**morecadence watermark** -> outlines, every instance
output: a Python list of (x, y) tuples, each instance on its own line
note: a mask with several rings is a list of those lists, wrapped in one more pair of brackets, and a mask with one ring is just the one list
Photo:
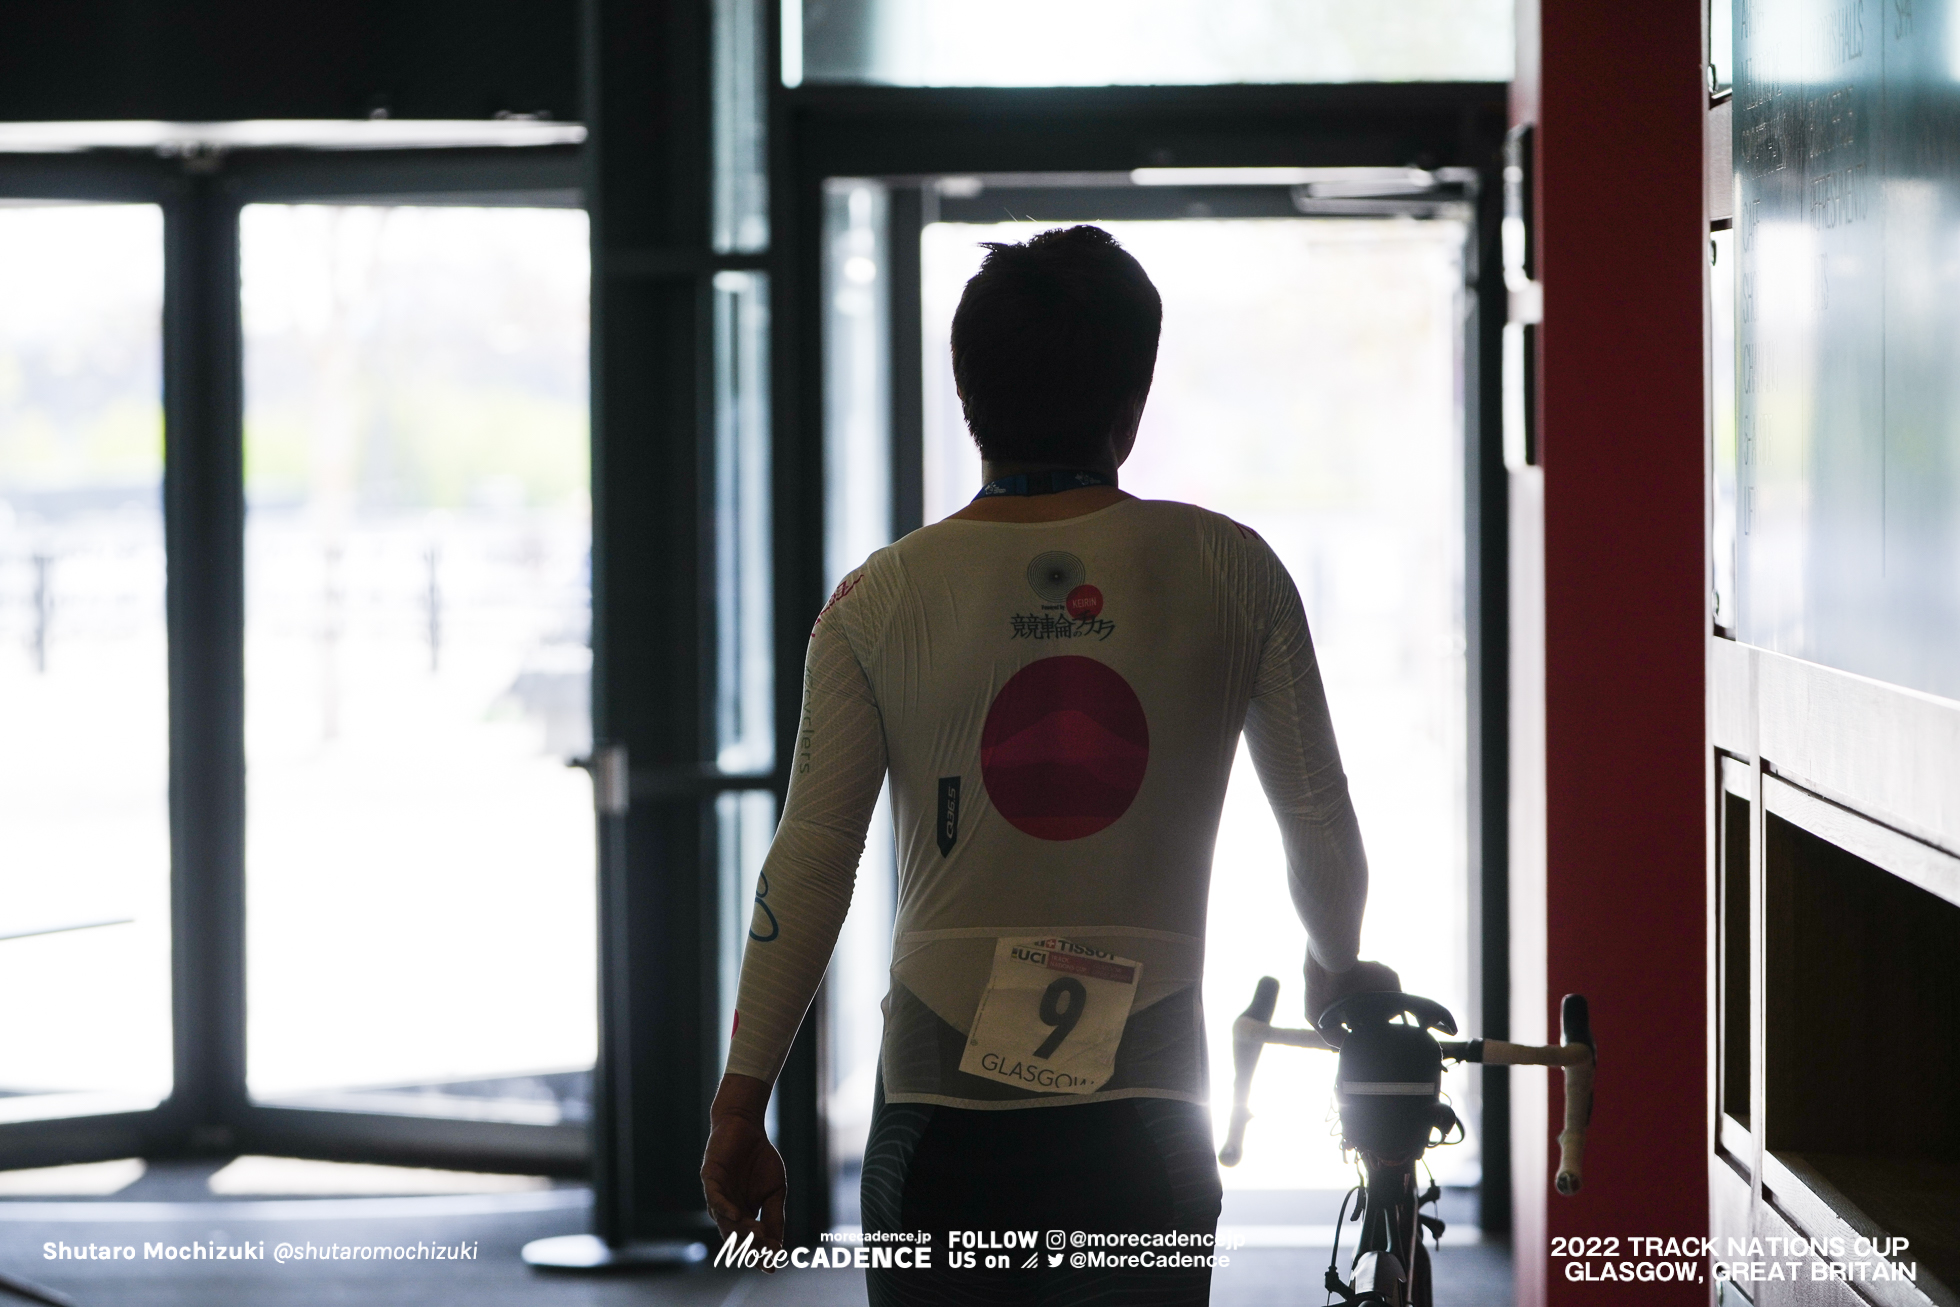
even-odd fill
[(1201, 1266), (1223, 1268), (1231, 1259), (1218, 1249), (1239, 1247), (1236, 1239), (1219, 1240), (1211, 1232), (1187, 1231), (1113, 1232), (1038, 1230), (949, 1230), (938, 1245), (932, 1232), (833, 1231), (820, 1236), (821, 1246), (771, 1250), (758, 1244), (753, 1233), (727, 1236), (711, 1264), (730, 1269), (860, 1269), (984, 1271), (1024, 1271), (1069, 1269), (1187, 1269)]
[[(711, 1265), (736, 1269), (761, 1269), (771, 1271), (786, 1269), (932, 1269), (933, 1257), (930, 1234), (867, 1232), (854, 1236), (858, 1246), (802, 1247), (791, 1249), (771, 1249), (757, 1246), (753, 1231), (740, 1238), (730, 1233), (718, 1251)], [(826, 1233), (822, 1237), (824, 1244), (841, 1243), (841, 1237)]]
[(479, 1241), (460, 1241), (451, 1245), (418, 1241), (410, 1244), (370, 1245), (281, 1241), (270, 1245), (265, 1240), (228, 1243), (211, 1240), (196, 1240), (185, 1243), (149, 1242), (137, 1244), (70, 1244), (62, 1240), (43, 1243), (43, 1260), (114, 1261), (270, 1261), (280, 1264), (299, 1261), (449, 1261), (479, 1260)]

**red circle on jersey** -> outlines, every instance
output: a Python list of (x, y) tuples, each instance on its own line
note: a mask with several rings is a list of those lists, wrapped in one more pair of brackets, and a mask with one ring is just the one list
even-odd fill
[(1079, 621), (1090, 619), (1099, 615), (1103, 608), (1103, 595), (1098, 588), (1090, 584), (1082, 584), (1070, 591), (1066, 598), (1066, 611), (1071, 619)]
[(1027, 665), (1002, 687), (989, 710), (981, 741), (982, 777), (992, 804), (1010, 824), (1030, 836), (1057, 841), (1080, 839), (1104, 829), (1126, 813), (1143, 782), (1149, 754), (1149, 733), (1142, 705), (1128, 681), (1106, 664), (1083, 656), (1054, 656)]

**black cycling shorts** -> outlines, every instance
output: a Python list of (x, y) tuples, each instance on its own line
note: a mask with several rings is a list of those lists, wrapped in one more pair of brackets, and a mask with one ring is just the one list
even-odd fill
[[(1222, 1197), (1206, 1107), (1179, 1101), (1143, 1098), (1014, 1110), (969, 1110), (918, 1104), (886, 1104), (879, 1095), (867, 1144), (861, 1191), (865, 1231), (929, 1233), (931, 1269), (874, 1269), (866, 1272), (871, 1307), (980, 1307), (996, 1303), (1046, 1307), (1200, 1307), (1209, 1301), (1212, 1247)], [(988, 1256), (1005, 1259), (1005, 1268), (988, 1268)], [(974, 1236), (949, 1244), (952, 1231)]]

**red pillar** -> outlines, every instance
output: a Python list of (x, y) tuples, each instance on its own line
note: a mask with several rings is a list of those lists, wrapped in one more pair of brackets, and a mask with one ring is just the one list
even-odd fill
[[(1554, 1237), (1706, 1234), (1705, 751), (1704, 669), (1708, 583), (1704, 559), (1703, 138), (1702, 5), (1693, 0), (1614, 5), (1594, 0), (1520, 0), (1520, 68), (1513, 110), (1537, 126), (1537, 274), (1543, 286), (1539, 412), (1541, 485), (1526, 471), (1517, 486), (1523, 559), (1542, 544), (1542, 646), (1518, 650), (1518, 666), (1530, 670), (1542, 650), (1542, 829), (1517, 832), (1517, 942), (1543, 954), (1517, 959), (1514, 1039), (1556, 1038), (1559, 995), (1588, 993), (1602, 1053), (1583, 1192), (1559, 1198), (1549, 1186), (1558, 1091), (1517, 1095), (1519, 1305), (1707, 1302), (1706, 1285), (1570, 1283), (1545, 1246)], [(1528, 637), (1538, 614), (1523, 613), (1521, 634)], [(1524, 794), (1518, 811), (1530, 816), (1536, 796)]]

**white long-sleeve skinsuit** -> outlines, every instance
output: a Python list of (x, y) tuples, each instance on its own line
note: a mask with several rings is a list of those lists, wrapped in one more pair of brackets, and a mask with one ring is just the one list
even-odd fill
[(784, 814), (762, 872), (742, 971), (728, 1071), (773, 1081), (827, 964), (847, 909), (871, 811), (889, 771), (899, 863), (898, 908), (882, 1058), (884, 1099), (978, 1109), (1039, 1106), (1138, 1096), (1204, 1102), (1207, 1089), (1200, 987), (1212, 846), (1241, 728), (1282, 831), (1292, 897), (1321, 964), (1338, 971), (1354, 962), (1367, 884), (1366, 864), (1300, 599), (1282, 564), (1259, 536), (1224, 517), (1183, 503), (1127, 499), (1082, 517), (1040, 524), (950, 520), (914, 532), (845, 578), (812, 631), (801, 723)]

